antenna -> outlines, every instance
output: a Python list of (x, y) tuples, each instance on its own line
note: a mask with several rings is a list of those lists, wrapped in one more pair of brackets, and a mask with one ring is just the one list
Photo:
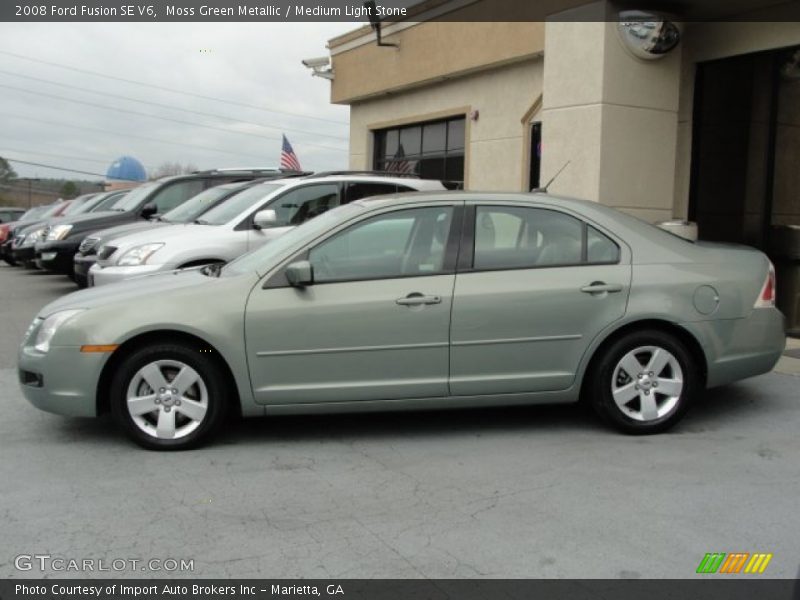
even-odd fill
[(537, 193), (547, 193), (549, 187), (556, 179), (566, 168), (571, 162), (569, 159), (555, 174), (547, 183), (545, 186), (541, 187), (533, 188), (530, 192)]

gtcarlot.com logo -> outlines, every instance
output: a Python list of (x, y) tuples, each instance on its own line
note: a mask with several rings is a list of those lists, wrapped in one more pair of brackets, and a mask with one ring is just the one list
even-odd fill
[(53, 556), (46, 554), (22, 554), (16, 556), (14, 562), (15, 568), (19, 571), (27, 571), (38, 570), (42, 572), (97, 572), (148, 571), (159, 572), (194, 571), (194, 559), (156, 558), (145, 559), (137, 558), (77, 558)]
[(698, 574), (763, 574), (774, 554), (769, 553), (743, 553), (706, 553), (696, 571)]

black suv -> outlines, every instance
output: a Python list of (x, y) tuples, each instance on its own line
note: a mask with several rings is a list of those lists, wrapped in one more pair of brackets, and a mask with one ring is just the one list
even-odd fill
[(83, 239), (90, 234), (99, 230), (154, 217), (169, 211), (206, 189), (225, 183), (252, 180), (258, 178), (276, 178), (308, 174), (276, 169), (257, 168), (253, 169), (223, 169), (200, 171), (190, 174), (162, 178), (142, 185), (130, 191), (111, 211), (86, 214), (60, 220), (56, 229), (44, 233), (46, 239), (36, 246), (36, 255), (43, 268), (73, 277), (74, 257)]

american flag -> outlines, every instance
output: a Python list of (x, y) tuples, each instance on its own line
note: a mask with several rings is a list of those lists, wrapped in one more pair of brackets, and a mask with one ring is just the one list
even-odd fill
[(280, 157), (280, 168), (282, 169), (296, 171), (302, 171), (302, 168), (292, 147), (285, 135), (283, 135), (281, 156)]
[(414, 173), (418, 162), (415, 160), (411, 161), (406, 159), (404, 150), (402, 144), (400, 144), (397, 151), (391, 160), (386, 162), (385, 169), (387, 172), (403, 174), (409, 174)]

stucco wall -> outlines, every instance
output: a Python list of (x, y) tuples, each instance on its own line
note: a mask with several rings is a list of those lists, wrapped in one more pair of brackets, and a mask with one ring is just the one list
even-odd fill
[[(542, 58), (537, 58), (442, 82), (434, 86), (419, 88), (355, 103), (351, 107), (350, 167), (354, 169), (372, 168), (372, 137), (371, 130), (458, 114), (467, 115), (465, 165), (465, 186), (471, 189), (517, 191), (523, 188), (524, 175), (527, 171), (526, 157), (527, 129), (522, 120), (539, 98), (542, 91)], [(469, 118), (470, 111), (478, 111), (479, 117), (474, 121)]]

